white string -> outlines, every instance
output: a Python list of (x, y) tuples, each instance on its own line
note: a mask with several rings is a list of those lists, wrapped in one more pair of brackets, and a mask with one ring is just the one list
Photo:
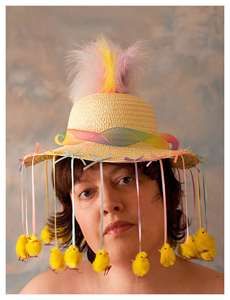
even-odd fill
[(103, 249), (104, 245), (103, 231), (104, 225), (103, 219), (104, 217), (104, 187), (103, 170), (103, 165), (102, 161), (99, 162), (100, 168), (100, 229), (100, 249)]
[(34, 176), (34, 157), (35, 157), (33, 154), (32, 163), (32, 177), (31, 175), (32, 183), (32, 231), (35, 236), (36, 233), (36, 220), (35, 203), (35, 193)]
[(85, 167), (83, 168), (83, 172), (84, 171), (96, 164), (96, 163), (101, 162), (107, 159), (110, 159), (112, 157), (104, 157), (106, 158), (98, 159), (96, 160), (91, 163)]
[(188, 217), (188, 206), (187, 191), (187, 182), (186, 178), (185, 165), (184, 158), (185, 157), (181, 156), (183, 168), (184, 185), (184, 193), (185, 203), (185, 207), (186, 223), (186, 234), (188, 239), (189, 234), (189, 230)]
[(24, 182), (23, 178), (24, 172), (23, 173), (24, 169), (24, 160), (21, 165), (20, 176), (20, 187), (21, 203), (21, 209), (22, 225), (22, 231), (24, 234), (25, 230), (25, 224), (24, 207)]
[(137, 162), (134, 162), (135, 166), (135, 173), (136, 183), (137, 197), (137, 201), (138, 217), (138, 231), (139, 247), (139, 252), (143, 251), (142, 250), (142, 230), (141, 213), (140, 197), (139, 180), (138, 173)]
[(74, 188), (74, 157), (72, 157), (71, 162), (71, 176), (72, 192), (72, 243), (75, 247), (75, 205)]
[(54, 207), (54, 222), (55, 238), (55, 246), (58, 246), (57, 233), (56, 215), (57, 213), (56, 192), (56, 182), (55, 165), (55, 156), (53, 156), (52, 164), (53, 172), (53, 191)]
[(161, 172), (162, 189), (163, 195), (163, 200), (164, 216), (164, 243), (168, 242), (167, 241), (167, 204), (166, 199), (165, 182), (164, 173), (162, 160), (159, 160)]

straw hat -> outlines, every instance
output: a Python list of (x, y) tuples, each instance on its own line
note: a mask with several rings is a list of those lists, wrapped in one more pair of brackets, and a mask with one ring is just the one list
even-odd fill
[[(70, 95), (74, 102), (69, 118), (67, 129), (65, 133), (59, 134), (55, 137), (55, 142), (61, 147), (41, 153), (33, 153), (24, 157), (24, 161), (25, 165), (31, 165), (32, 157), (34, 160), (34, 164), (43, 160), (50, 159), (54, 156), (75, 156), (87, 160), (102, 160), (108, 162), (147, 161), (157, 160), (167, 158), (172, 158), (172, 165), (176, 167), (182, 168), (181, 155), (184, 155), (185, 165), (186, 169), (192, 167), (199, 163), (199, 159), (195, 154), (188, 150), (184, 149), (178, 149), (179, 143), (175, 137), (169, 134), (158, 132), (154, 109), (148, 102), (133, 94), (129, 90), (130, 81), (134, 81), (135, 78), (130, 75), (137, 68), (135, 59), (139, 54), (137, 44), (123, 53), (114, 47), (108, 45), (108, 41), (101, 39), (89, 47), (72, 54), (71, 63), (78, 66), (70, 90)], [(84, 84), (84, 89), (83, 94), (79, 93), (79, 89), (81, 89)], [(100, 71), (100, 63), (104, 65), (104, 70)], [(95, 87), (90, 80), (97, 81)], [(95, 68), (91, 63), (94, 60)], [(83, 62), (79, 66), (79, 61)]]

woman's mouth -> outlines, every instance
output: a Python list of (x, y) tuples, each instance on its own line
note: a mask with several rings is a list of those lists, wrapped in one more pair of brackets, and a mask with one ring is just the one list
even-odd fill
[(112, 235), (114, 236), (119, 235), (124, 232), (130, 229), (134, 224), (128, 222), (122, 221), (117, 221), (115, 222), (110, 224), (105, 228), (104, 235)]

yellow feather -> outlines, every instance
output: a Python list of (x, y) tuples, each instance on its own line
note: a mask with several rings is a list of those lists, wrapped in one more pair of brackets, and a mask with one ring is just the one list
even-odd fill
[(48, 225), (45, 225), (42, 230), (40, 236), (43, 243), (47, 245), (51, 243), (52, 239), (50, 230), (49, 229)]
[(30, 257), (34, 257), (38, 256), (41, 251), (42, 247), (42, 243), (41, 242), (37, 237), (36, 235), (31, 235), (28, 239), (28, 241), (26, 245), (26, 250)]
[(192, 235), (189, 235), (185, 241), (185, 242), (180, 245), (180, 252), (183, 257), (188, 259), (195, 258), (199, 257), (199, 254), (196, 247), (195, 241)]
[(147, 253), (143, 251), (141, 252), (140, 252), (136, 255), (135, 259), (132, 263), (132, 270), (135, 275), (139, 277), (143, 277), (144, 276), (148, 273), (150, 268), (150, 264)]
[(161, 249), (159, 250), (161, 254), (160, 259), (160, 263), (165, 267), (169, 267), (174, 265), (176, 260), (176, 256), (173, 250), (169, 244), (168, 243), (164, 243)]
[(107, 251), (103, 249), (101, 249), (97, 251), (95, 259), (93, 262), (92, 267), (93, 265), (93, 270), (96, 272), (102, 272), (107, 270), (110, 266), (110, 260), (109, 255)]
[(55, 246), (50, 250), (49, 263), (50, 266), (53, 271), (62, 271), (65, 267), (64, 256), (60, 249), (59, 248)]
[(66, 250), (64, 254), (64, 259), (66, 266), (72, 269), (76, 269), (80, 262), (81, 262), (82, 258), (82, 256), (79, 250), (75, 245), (70, 245)]
[(101, 92), (103, 93), (103, 92), (107, 93), (111, 92), (111, 93), (116, 91), (116, 87), (115, 70), (116, 57), (115, 53), (112, 52), (108, 45), (108, 44), (104, 38), (101, 38), (98, 42), (99, 49), (101, 52), (105, 70), (105, 77)]
[(21, 260), (25, 260), (29, 258), (29, 255), (26, 250), (26, 245), (28, 241), (28, 239), (26, 235), (23, 234), (19, 236), (16, 243), (16, 254), (20, 261)]
[(216, 255), (216, 244), (214, 238), (210, 235), (208, 233), (204, 228), (201, 228), (195, 233), (194, 238), (196, 246), (196, 247), (199, 253), (199, 257), (205, 260), (209, 260), (207, 261), (213, 260)]

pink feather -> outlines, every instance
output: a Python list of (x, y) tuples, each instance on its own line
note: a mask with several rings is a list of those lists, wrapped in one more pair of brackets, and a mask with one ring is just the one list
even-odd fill
[[(69, 95), (73, 102), (74, 102), (83, 97), (88, 95), (100, 92), (104, 82), (105, 74), (105, 70), (102, 57), (99, 48), (99, 38), (97, 40), (87, 44), (86, 46), (76, 48), (76, 49), (70, 52), (66, 59), (68, 75), (68, 79), (70, 82)], [(146, 68), (146, 53), (144, 43), (139, 41), (125, 50), (121, 50), (120, 46), (116, 45), (110, 40), (104, 38), (108, 44), (111, 50), (116, 56), (116, 64), (115, 68), (116, 72), (116, 93), (138, 93), (139, 82)]]

